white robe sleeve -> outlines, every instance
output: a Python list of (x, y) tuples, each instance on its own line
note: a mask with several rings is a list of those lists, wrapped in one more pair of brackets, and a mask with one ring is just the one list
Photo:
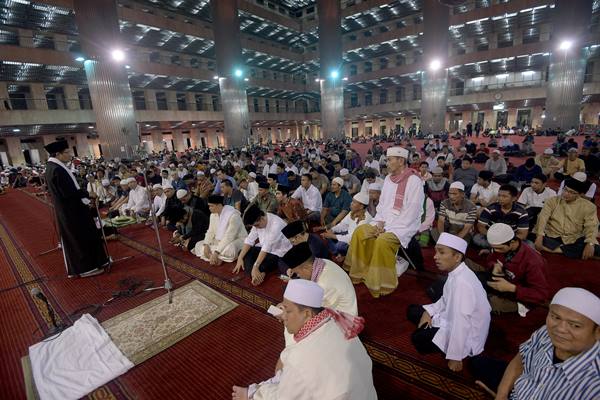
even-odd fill
[(220, 253), (222, 253), (226, 247), (230, 244), (237, 238), (238, 234), (242, 228), (243, 224), (241, 217), (236, 213), (230, 217), (227, 228), (222, 238), (217, 245), (216, 250)]
[(469, 333), (471, 329), (471, 315), (475, 307), (475, 297), (473, 294), (473, 289), (465, 282), (460, 281), (456, 283), (455, 294), (447, 305), (448, 317), (445, 328), (447, 340), (446, 359), (460, 361), (467, 357), (470, 351), (468, 347)]

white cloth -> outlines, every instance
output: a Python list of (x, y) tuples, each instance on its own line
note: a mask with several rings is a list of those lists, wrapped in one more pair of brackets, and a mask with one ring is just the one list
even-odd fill
[(345, 217), (337, 224), (330, 229), (334, 232), (338, 241), (341, 241), (349, 244), (352, 237), (353, 233), (358, 226), (364, 224), (370, 223), (372, 219), (371, 215), (367, 212), (365, 212), (365, 218), (357, 223), (356, 219), (352, 219), (351, 213), (347, 213)]
[[(209, 227), (203, 241), (197, 243), (193, 253), (205, 260), (204, 254), (203, 245), (208, 245), (212, 251), (216, 251), (223, 257), (219, 257), (224, 261), (229, 262), (236, 258), (240, 251), (247, 236), (247, 233), (240, 214), (235, 208), (228, 206), (224, 206), (222, 214), (211, 213), (209, 219)], [(232, 253), (236, 255), (232, 257)]]
[(437, 346), (445, 353), (446, 359), (459, 361), (469, 356), (479, 355), (483, 351), (489, 330), (491, 309), (486, 293), (477, 277), (463, 262), (458, 267), (448, 274), (448, 278), (443, 288), (443, 296), (435, 303), (423, 306), (432, 319), (432, 326), (439, 328), (432, 341)]
[(364, 163), (364, 168), (367, 169), (367, 168), (374, 169), (376, 170), (379, 175), (380, 171), (380, 165), (378, 161), (376, 160), (370, 161), (366, 160)]
[(185, 168), (181, 169), (179, 169), (177, 170), (177, 174), (179, 178), (183, 178), (184, 176), (188, 174), (188, 170)]
[(228, 205), (224, 205), (222, 210), (220, 214), (218, 214), (218, 224), (215, 235), (215, 239), (218, 241), (222, 240), (226, 232), (229, 225), (229, 221), (232, 216), (237, 212), (239, 215), (239, 211), (233, 207)]
[(411, 175), (408, 180), (405, 190), (402, 209), (395, 211), (394, 206), (396, 191), (398, 185), (391, 181), (389, 174), (385, 179), (376, 213), (371, 223), (374, 225), (378, 222), (384, 222), (384, 231), (395, 234), (402, 245), (402, 247), (407, 248), (410, 241), (417, 232), (421, 223), (421, 217), (423, 210), (424, 194), (423, 183), (417, 175)]
[(161, 216), (164, 211), (166, 204), (166, 196), (163, 192), (160, 196), (155, 196), (153, 200), (153, 212), (157, 214), (156, 215), (157, 217)]
[(162, 177), (162, 181), (161, 184), (163, 187), (168, 185), (172, 185), (173, 180), (172, 179), (168, 177), (166, 178)]
[(481, 202), (483, 202), (487, 205), (492, 199), (497, 198), (500, 185), (495, 182), (490, 182), (487, 188), (485, 188), (477, 183), (474, 184), (471, 189), (471, 197), (477, 199)]
[(302, 186), (298, 187), (294, 192), (291, 197), (295, 199), (302, 199), (303, 206), (304, 208), (314, 212), (320, 212), (322, 208), (322, 197), (320, 191), (313, 185), (306, 189)]
[(280, 356), (283, 366), (279, 379), (270, 380), (256, 385), (251, 385), (251, 390), (258, 389), (252, 394), (251, 400), (279, 400), (286, 399), (309, 400), (376, 400), (377, 396), (373, 385), (372, 372), (372, 362), (358, 336), (349, 340), (345, 339), (342, 332), (333, 320), (329, 320), (301, 341), (287, 346), (282, 352)]
[(423, 222), (421, 224), (419, 228), (418, 232), (424, 232), (430, 229), (432, 226), (435, 219), (436, 212), (435, 211), (435, 206), (433, 202), (430, 198), (426, 198), (425, 213), (425, 218)]
[(268, 175), (269, 174), (276, 174), (277, 172), (277, 165), (274, 163), (270, 166), (267, 164), (264, 165), (263, 170), (263, 174), (266, 178)]
[(253, 246), (258, 241), (258, 246), (260, 246), (262, 251), (282, 257), (292, 246), (291, 242), (283, 235), (281, 231), (288, 224), (275, 214), (267, 213), (267, 224), (265, 228), (258, 228), (253, 226), (244, 243)]
[[(598, 186), (594, 183), (591, 183), (591, 184), (588, 190), (585, 194), (584, 196), (588, 198), (593, 198), (595, 194), (597, 187)], [(560, 196), (562, 194), (564, 187), (564, 180), (562, 181), (557, 194)]]
[(542, 193), (537, 193), (530, 187), (526, 187), (522, 192), (518, 200), (518, 203), (523, 204), (525, 208), (534, 207), (542, 208), (546, 200), (557, 195), (556, 191), (546, 186)]
[[(362, 183), (360, 192), (368, 194), (369, 190), (369, 186), (372, 185), (366, 180), (368, 179), (364, 178)], [(372, 184), (378, 183), (382, 185), (383, 186), (384, 181), (382, 178), (376, 177), (375, 180), (376, 181)]]
[[(58, 165), (64, 169), (66, 171), (67, 171), (74, 184), (76, 188), (76, 189), (80, 190), (80, 187), (75, 177), (70, 169), (63, 163), (58, 159), (54, 157), (49, 157), (47, 162), (51, 162)], [(92, 202), (87, 198), (82, 198), (81, 201), (84, 205), (88, 205)]]
[(128, 201), (126, 209), (131, 210), (135, 212), (140, 212), (146, 209), (150, 208), (148, 196), (144, 187), (138, 185), (135, 189), (130, 189), (128, 196)]
[(258, 183), (255, 181), (251, 182), (248, 182), (248, 185), (247, 192), (245, 195), (248, 201), (251, 202), (254, 200), (258, 193), (258, 188), (259, 190)]
[(85, 314), (70, 327), (50, 340), (37, 343), (29, 348), (29, 353), (34, 381), (41, 400), (62, 400), (79, 399), (103, 385), (128, 371), (133, 365), (121, 352), (112, 341), (97, 320), (88, 314)]
[(299, 175), (299, 171), (297, 167), (296, 166), (292, 164), (291, 166), (286, 166), (285, 169), (286, 172), (293, 171), (295, 175)]

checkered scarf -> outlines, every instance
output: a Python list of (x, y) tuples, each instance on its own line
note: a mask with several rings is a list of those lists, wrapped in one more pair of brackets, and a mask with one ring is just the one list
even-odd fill
[(348, 340), (357, 336), (364, 328), (364, 318), (328, 308), (325, 308), (323, 311), (307, 321), (304, 325), (294, 336), (294, 341), (299, 342), (308, 336), (331, 319), (333, 319), (344, 334), (344, 337)]

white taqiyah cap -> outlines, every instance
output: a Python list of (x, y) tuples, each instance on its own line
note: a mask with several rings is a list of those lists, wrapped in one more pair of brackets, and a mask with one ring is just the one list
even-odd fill
[(257, 177), (256, 173), (252, 172), (251, 171), (248, 175), (253, 178), (255, 179)]
[(102, 183), (103, 186), (108, 186), (110, 185), (110, 181), (107, 179), (103, 179), (101, 183)]
[(381, 191), (382, 189), (382, 184), (379, 182), (375, 182), (370, 184), (369, 184), (368, 188), (369, 192), (370, 190)]
[(500, 150), (496, 149), (491, 153), (501, 154)]
[(572, 178), (578, 181), (582, 182), (586, 182), (587, 178), (587, 176), (585, 172), (578, 171), (578, 172), (573, 173)]
[(168, 164), (170, 165), (168, 166), (172, 168), (176, 166), (175, 165), (174, 163), (170, 163), (172, 164)]
[(339, 156), (336, 154), (335, 154), (331, 156), (331, 161), (334, 162), (339, 162), (340, 160)]
[(162, 189), (162, 185), (160, 184), (154, 184), (152, 187), (152, 189)]
[(345, 176), (349, 174), (349, 170), (345, 168), (342, 168), (339, 173), (341, 177)]
[(600, 325), (600, 298), (589, 291), (581, 288), (567, 287), (559, 290), (552, 299), (551, 304), (561, 305), (581, 314), (595, 322), (595, 323)]
[(318, 308), (322, 306), (324, 291), (318, 284), (309, 280), (299, 279), (289, 280), (283, 297), (286, 299), (294, 303), (305, 306), (314, 308)]
[(553, 149), (551, 148), (547, 148), (544, 150), (544, 154), (549, 155), (553, 155), (554, 153)]
[(162, 184), (162, 188), (163, 190), (167, 190), (169, 189), (173, 190), (175, 188), (170, 184), (164, 184), (163, 186)]
[(344, 184), (344, 182), (342, 178), (338, 177), (337, 177), (332, 180), (332, 183), (336, 183), (341, 186), (345, 185)]
[(179, 162), (178, 167), (184, 167), (184, 166), (181, 162), (180, 164)]
[(576, 152), (578, 151), (577, 148), (573, 147), (572, 147), (568, 149), (568, 152)]
[(180, 199), (184, 197), (188, 194), (188, 191), (184, 189), (178, 189), (176, 193), (177, 198)]
[(450, 189), (454, 188), (458, 189), (462, 191), (465, 191), (465, 187), (463, 183), (459, 181), (458, 181), (451, 183), (449, 187)]
[(211, 170), (210, 168), (210, 173), (213, 174), (216, 172), (216, 169), (212, 168)]
[(353, 199), (360, 203), (364, 205), (368, 205), (369, 203), (369, 199), (368, 194), (367, 194), (363, 192), (359, 192), (353, 196)]
[(490, 245), (500, 245), (508, 242), (513, 239), (515, 235), (513, 229), (509, 225), (502, 223), (495, 223), (488, 229), (487, 234), (487, 240)]
[(391, 147), (387, 149), (386, 154), (387, 157), (393, 156), (398, 157), (402, 157), (406, 159), (408, 158), (409, 154), (408, 150), (398, 146), (394, 147)]
[(206, 174), (202, 171), (198, 171), (196, 175), (199, 176), (203, 176)]
[(466, 241), (459, 237), (448, 233), (444, 231), (438, 238), (437, 244), (449, 247), (462, 253), (462, 254), (466, 254), (467, 245), (468, 245)]

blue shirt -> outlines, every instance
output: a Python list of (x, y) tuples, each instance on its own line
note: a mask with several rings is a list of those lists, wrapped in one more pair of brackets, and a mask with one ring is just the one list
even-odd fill
[(531, 400), (591, 400), (600, 398), (600, 342), (596, 341), (593, 347), (587, 351), (559, 363), (553, 364), (554, 348), (545, 325), (534, 333), (529, 340), (521, 344), (519, 351), (522, 357), (523, 373), (515, 382), (514, 388), (511, 394), (511, 399), (516, 400), (524, 399)]
[(350, 205), (352, 201), (352, 198), (349, 193), (345, 190), (341, 190), (338, 197), (332, 192), (328, 192), (326, 196), (324, 201), (323, 208), (329, 208), (329, 215), (333, 218), (337, 217), (343, 210), (350, 211)]

